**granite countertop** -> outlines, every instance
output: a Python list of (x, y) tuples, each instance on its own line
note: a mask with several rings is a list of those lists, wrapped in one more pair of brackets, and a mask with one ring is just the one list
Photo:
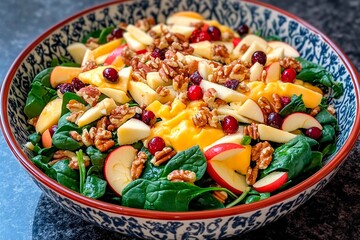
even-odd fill
[[(0, 239), (125, 239), (130, 239), (118, 234), (96, 227), (63, 210), (44, 195), (40, 191), (10, 152), (1, 133), (0, 135), (0, 180), (1, 184), (0, 193)], [(246, 234), (241, 239), (360, 239), (360, 177), (359, 170), (360, 140), (358, 139), (348, 158), (338, 173), (328, 185), (302, 206), (287, 216), (257, 231)], [(78, 11), (102, 2), (98, 0), (77, 1), (67, 0), (58, 1), (32, 0), (4, 1), (0, 2), (0, 53), (1, 57), (0, 66), (0, 80), (4, 78), (8, 69), (19, 53), (41, 33), (54, 24)], [(338, 44), (349, 57), (359, 72), (360, 66), (360, 0), (322, 0), (314, 1), (300, 0), (292, 1), (264, 0), (264, 1), (289, 11), (302, 18), (326, 34)]]

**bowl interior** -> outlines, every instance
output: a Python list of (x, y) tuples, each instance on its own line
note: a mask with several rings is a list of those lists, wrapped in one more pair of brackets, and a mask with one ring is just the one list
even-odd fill
[[(22, 53), (14, 64), (3, 84), (2, 91), (2, 118), (4, 134), (9, 140), (14, 138), (15, 142), (8, 141), (13, 151), (23, 152), (30, 157), (31, 153), (24, 147), (28, 135), (26, 118), (23, 112), (31, 81), (35, 75), (43, 69), (50, 66), (51, 59), (63, 56), (69, 57), (65, 47), (74, 42), (79, 42), (84, 35), (94, 30), (122, 22), (133, 23), (139, 19), (151, 16), (158, 22), (163, 22), (172, 13), (183, 10), (190, 10), (198, 12), (208, 19), (214, 19), (233, 28), (237, 27), (244, 23), (250, 26), (254, 31), (261, 31), (262, 36), (279, 35), (283, 41), (287, 42), (298, 49), (302, 57), (320, 64), (333, 74), (335, 79), (343, 84), (345, 89), (344, 95), (339, 99), (331, 99), (330, 103), (336, 108), (340, 129), (336, 152), (326, 159), (327, 163), (331, 162), (348, 140), (351, 135), (354, 143), (356, 139), (352, 130), (358, 131), (359, 127), (357, 114), (359, 106), (358, 83), (353, 69), (348, 64), (346, 59), (328, 39), (303, 22), (299, 22), (298, 19), (279, 10), (270, 9), (265, 5), (244, 1), (207, 0), (199, 2), (195, 0), (173, 0), (169, 1), (149, 0), (146, 1), (116, 2), (104, 4), (82, 12), (56, 25), (43, 34)], [(19, 156), (22, 164), (31, 165), (30, 160)]]

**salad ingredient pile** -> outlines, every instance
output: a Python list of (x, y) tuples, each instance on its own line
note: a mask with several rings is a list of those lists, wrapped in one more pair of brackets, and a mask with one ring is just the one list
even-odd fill
[(29, 142), (25, 145), (34, 152), (32, 162), (50, 177), (61, 184), (85, 196), (129, 207), (166, 211), (180, 211), (216, 209), (260, 201), (280, 192), (300, 182), (321, 168), (324, 156), (334, 153), (336, 146), (337, 121), (334, 109), (328, 102), (329, 97), (341, 98), (343, 89), (323, 67), (302, 58), (297, 50), (276, 36), (264, 36), (251, 30), (246, 24), (232, 28), (213, 20), (207, 20), (197, 13), (184, 11), (173, 14), (163, 23), (157, 23), (151, 18), (138, 20), (134, 25), (124, 23), (87, 33), (81, 42), (73, 43), (67, 47), (70, 59), (65, 57), (55, 59), (33, 79), (24, 110), (30, 126)]

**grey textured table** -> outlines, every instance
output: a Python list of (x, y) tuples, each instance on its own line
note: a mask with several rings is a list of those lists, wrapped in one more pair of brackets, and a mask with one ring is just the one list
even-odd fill
[[(9, 151), (1, 134), (0, 136), (0, 239), (130, 239), (116, 233), (110, 232), (94, 226), (63, 210), (41, 193)], [(315, 196), (297, 210), (283, 218), (259, 230), (245, 235), (241, 239), (360, 239), (360, 170), (360, 143), (359, 139), (342, 168), (330, 183)], [(1, 0), (0, 5), (0, 79), (4, 78), (8, 69), (21, 50), (41, 33), (53, 24), (78, 11), (101, 2), (100, 0), (75, 1), (69, 0), (56, 1), (40, 0), (25, 0), (11, 1)], [(315, 1), (299, 0), (293, 1), (263, 0), (287, 10), (304, 19), (325, 33), (339, 45), (349, 57), (359, 71), (360, 68), (360, 0), (321, 0)]]

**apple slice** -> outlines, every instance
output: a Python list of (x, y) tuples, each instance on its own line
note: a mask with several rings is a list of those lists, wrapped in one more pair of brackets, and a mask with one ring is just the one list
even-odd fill
[(193, 16), (189, 17), (190, 16), (181, 16), (173, 15), (169, 17), (168, 17), (166, 21), (166, 24), (169, 25), (175, 25), (188, 26), (192, 26), (197, 23), (201, 22), (203, 19), (194, 18)]
[(213, 74), (213, 69), (208, 62), (209, 61), (199, 61), (198, 64), (198, 71), (200, 75), (201, 75), (203, 79), (208, 79), (208, 76), (211, 74)]
[(126, 31), (131, 34), (133, 38), (134, 38), (140, 42), (145, 45), (149, 45), (153, 44), (154, 40), (151, 36), (141, 29), (131, 24), (130, 24), (126, 27)]
[(141, 106), (147, 106), (156, 100), (157, 100), (158, 96), (157, 92), (150, 87), (150, 86), (145, 83), (141, 82), (130, 81), (129, 83), (128, 90), (133, 99)]
[(121, 196), (123, 190), (129, 183), (133, 181), (131, 177), (131, 169), (132, 163), (136, 156), (137, 150), (131, 146), (121, 146), (113, 151), (109, 154), (105, 161), (104, 168), (104, 175), (111, 188), (119, 195)]
[(293, 57), (295, 58), (300, 56), (299, 52), (293, 47), (290, 45), (284, 42), (280, 41), (272, 41), (268, 42), (268, 44), (269, 46), (275, 49), (278, 48), (283, 48), (284, 50), (284, 56), (287, 57)]
[(258, 105), (255, 101), (251, 99), (247, 99), (237, 110), (237, 113), (245, 117), (253, 120), (260, 123), (264, 123), (264, 115), (261, 108)]
[(242, 46), (245, 44), (249, 46), (253, 43), (255, 42), (263, 48), (261, 49), (265, 49), (266, 50), (268, 46), (268, 43), (262, 38), (256, 35), (252, 34), (249, 34), (245, 36), (233, 50), (232, 54), (232, 58), (235, 59), (239, 58), (241, 54), (240, 54)]
[(160, 86), (166, 86), (171, 85), (171, 81), (167, 82), (166, 82), (163, 80), (162, 79), (159, 73), (160, 72), (148, 72), (146, 75), (146, 80), (148, 85), (154, 90), (155, 90)]
[(134, 118), (132, 118), (120, 126), (117, 130), (118, 141), (119, 145), (122, 145), (131, 144), (148, 137), (149, 135), (150, 137), (150, 126), (146, 124), (142, 121)]
[(104, 62), (104, 65), (112, 65), (115, 60), (119, 57), (121, 56), (121, 54), (126, 47), (129, 45), (126, 44), (124, 44), (119, 47), (118, 47), (111, 52), (107, 57)]
[(44, 148), (50, 148), (52, 145), (52, 137), (49, 129), (46, 129), (41, 136), (41, 138), (42, 144)]
[(116, 105), (115, 101), (111, 98), (105, 98), (100, 102), (96, 104), (96, 105), (85, 112), (76, 122), (79, 127), (82, 127), (86, 125), (95, 121), (103, 116), (110, 114), (111, 111), (116, 108), (117, 105)]
[(213, 160), (222, 161), (230, 158), (235, 155), (244, 150), (244, 148), (242, 145), (235, 143), (219, 143), (221, 144), (217, 144), (211, 147), (204, 152), (204, 154), (207, 160)]
[(192, 33), (195, 29), (195, 27), (189, 26), (174, 25), (170, 27), (170, 31), (174, 33), (178, 33), (183, 34), (186, 38), (190, 37)]
[[(240, 57), (241, 61), (251, 63), (251, 58), (254, 52), (257, 51), (261, 51), (266, 52), (267, 46), (268, 45), (264, 45), (257, 43), (259, 42), (253, 42), (243, 55)], [(245, 40), (242, 40), (239, 45), (244, 41)]]
[(78, 42), (70, 44), (67, 48), (66, 48), (69, 53), (72, 57), (76, 63), (81, 64), (83, 60), (85, 54), (88, 49), (84, 44)]
[(91, 49), (87, 49), (85, 53), (84, 54), (83, 59), (81, 65), (83, 67), (87, 64), (87, 62), (94, 61), (95, 61), (95, 57), (93, 51)]
[(225, 135), (225, 136), (219, 139), (213, 143), (206, 147), (204, 149), (205, 152), (212, 147), (219, 144), (224, 143), (233, 143), (240, 144), (242, 140), (244, 135), (243, 134), (243, 127), (241, 126), (239, 126), (239, 130), (236, 133), (232, 134)]
[(93, 50), (92, 51), (95, 59), (106, 54), (108, 54), (110, 53), (122, 44), (123, 40), (124, 39), (116, 39), (104, 44), (99, 46)]
[(189, 45), (194, 48), (194, 55), (196, 55), (204, 58), (211, 59), (212, 59), (212, 48), (213, 44), (209, 41), (200, 41), (202, 42), (192, 43)]
[(282, 186), (287, 182), (288, 178), (288, 173), (286, 172), (280, 172), (274, 171), (276, 172), (271, 172), (270, 174), (259, 180), (253, 185), (253, 188), (257, 191), (261, 193), (266, 192), (272, 192), (276, 190)]
[(244, 102), (247, 98), (247, 96), (241, 93), (234, 90), (228, 88), (224, 86), (211, 82), (203, 79), (200, 83), (200, 87), (202, 88), (203, 92), (207, 91), (208, 89), (213, 88), (216, 90), (217, 97), (227, 102)]
[(301, 128), (307, 129), (312, 127), (316, 127), (322, 130), (322, 126), (315, 118), (308, 114), (299, 112), (298, 112), (290, 114), (286, 117), (285, 118), (281, 127), (282, 130), (290, 132), (298, 129)]
[(61, 98), (57, 98), (53, 100), (49, 102), (48, 102), (40, 114), (36, 123), (36, 124), (35, 128), (36, 132), (41, 134), (43, 133), (52, 126), (56, 124), (60, 118), (61, 112), (62, 103), (62, 99)]
[(236, 110), (230, 106), (226, 105), (223, 106), (221, 106), (217, 109), (218, 115), (221, 121), (227, 116), (229, 115), (234, 117), (238, 122), (246, 123), (250, 123), (253, 121), (249, 119), (242, 116), (238, 114)]
[(123, 35), (123, 36), (127, 43), (130, 49), (135, 50), (133, 51), (138, 51), (146, 49), (146, 45), (141, 42), (140, 42), (132, 36), (129, 32), (125, 32)]
[(268, 53), (267, 54), (267, 60), (265, 65), (267, 66), (271, 64), (273, 62), (274, 62), (278, 61), (284, 57), (284, 48), (280, 47), (282, 48), (277, 48), (273, 49)]
[(256, 81), (260, 80), (262, 75), (263, 69), (263, 65), (257, 62), (255, 62), (250, 69), (250, 81)]
[(78, 77), (78, 75), (82, 72), (82, 68), (75, 67), (59, 66), (55, 66), (50, 75), (50, 83), (53, 88), (55, 88), (60, 84), (66, 83), (70, 83), (74, 77)]
[(110, 88), (105, 88), (99, 87), (98, 90), (102, 93), (111, 98), (117, 103), (122, 104), (129, 102), (131, 100), (127, 93), (121, 90)]
[(258, 124), (258, 126), (259, 138), (264, 141), (270, 141), (280, 143), (284, 143), (288, 142), (297, 136), (295, 134), (282, 130), (263, 124)]
[(266, 75), (265, 80), (267, 83), (270, 82), (275, 82), (280, 80), (281, 71), (281, 67), (279, 62), (277, 61), (270, 64), (270, 65), (265, 68), (266, 72)]
[(248, 186), (246, 183), (245, 176), (240, 174), (236, 172), (228, 166), (225, 162), (213, 160), (209, 160), (207, 165), (207, 171), (212, 178), (221, 186), (226, 188), (236, 194), (241, 194)]

